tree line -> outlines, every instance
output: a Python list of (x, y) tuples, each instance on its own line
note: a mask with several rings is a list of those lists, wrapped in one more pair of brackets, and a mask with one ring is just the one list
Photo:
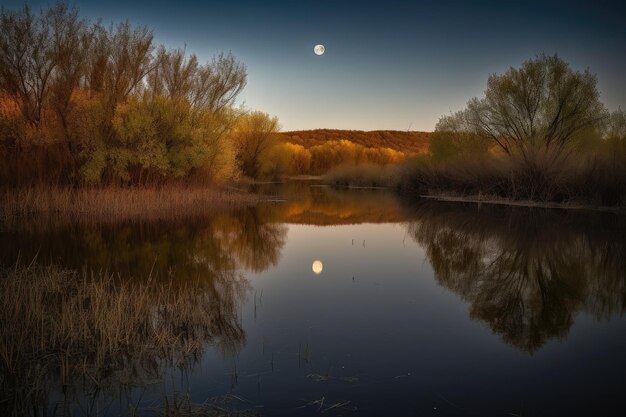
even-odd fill
[(281, 135), (289, 142), (303, 146), (307, 149), (317, 145), (323, 145), (325, 142), (346, 140), (370, 148), (388, 148), (407, 154), (419, 154), (428, 152), (429, 140), (432, 132), (387, 130), (367, 131), (351, 130), (329, 129), (315, 129), (313, 130), (305, 130), (281, 132)]
[(234, 103), (247, 82), (247, 68), (230, 53), (220, 53), (204, 63), (184, 49), (169, 49), (155, 42), (153, 33), (149, 28), (124, 22), (107, 26), (100, 21), (93, 22), (80, 16), (79, 11), (62, 2), (36, 13), (28, 4), (17, 10), (1, 9), (0, 15), (0, 181), (6, 185), (27, 185), (41, 183), (64, 185), (123, 184), (133, 185), (156, 184), (173, 181), (211, 183), (236, 179), (242, 174), (253, 178), (325, 172), (332, 165), (365, 161), (384, 164), (399, 161), (404, 155), (391, 149), (372, 149), (346, 141), (335, 141), (308, 149), (279, 137), (279, 120), (259, 111), (248, 111)]
[(37, 182), (66, 184), (131, 183), (159, 182), (171, 178), (192, 178), (196, 176), (215, 181), (235, 175), (235, 150), (226, 136), (242, 113), (234, 107), (235, 99), (245, 86), (247, 77), (246, 67), (231, 54), (220, 53), (204, 64), (183, 49), (169, 49), (155, 43), (151, 29), (124, 22), (108, 26), (82, 18), (77, 9), (71, 9), (63, 2), (36, 13), (27, 5), (16, 11), (4, 9), (0, 12), (0, 147), (2, 163), (1, 177), (4, 183), (23, 184)]
[(307, 148), (300, 144), (286, 141), (284, 135), (273, 134), (278, 121), (274, 119), (268, 119), (265, 114), (258, 112), (253, 112), (238, 125), (235, 130), (235, 139), (239, 153), (239, 162), (244, 174), (250, 177), (279, 177), (283, 175), (319, 175), (328, 172), (331, 168), (340, 166), (375, 165), (382, 166), (392, 164), (398, 164), (404, 161), (406, 157), (405, 153), (386, 147), (369, 147), (344, 139), (327, 141)]

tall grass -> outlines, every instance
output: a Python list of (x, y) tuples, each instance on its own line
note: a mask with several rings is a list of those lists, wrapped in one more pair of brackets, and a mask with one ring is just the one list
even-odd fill
[(207, 343), (216, 344), (226, 351), (238, 350), (244, 342), (245, 335), (238, 322), (237, 312), (244, 293), (236, 291), (228, 297), (216, 297), (212, 290), (203, 288), (201, 283), (189, 282), (177, 285), (151, 282), (131, 282), (106, 274), (80, 274), (59, 268), (31, 265), (2, 271), (0, 275), (0, 349), (0, 394), (4, 400), (0, 402), (0, 415), (44, 415), (58, 406), (50, 402), (52, 392), (66, 397), (79, 390), (97, 395), (108, 389), (117, 390), (123, 385), (138, 385), (159, 377), (162, 366), (188, 366), (198, 359)]
[(8, 188), (0, 189), (0, 218), (9, 219), (22, 218), (30, 216), (49, 217), (54, 220), (65, 218), (99, 220), (122, 220), (138, 218), (145, 220), (167, 218), (174, 218), (186, 215), (200, 215), (215, 207), (251, 204), (258, 201), (258, 197), (235, 189), (175, 186), (157, 187), (107, 187), (79, 188), (39, 186), (37, 187)]
[(524, 158), (517, 156), (499, 156), (487, 155), (470, 159), (459, 159), (444, 163), (436, 164), (429, 160), (424, 159), (405, 166), (401, 184), (406, 193), (419, 194), (437, 194), (471, 196), (482, 198), (495, 198), (511, 200), (522, 200), (557, 203), (581, 204), (603, 206), (626, 206), (626, 159), (601, 154), (584, 157), (572, 158), (546, 153), (538, 153)]

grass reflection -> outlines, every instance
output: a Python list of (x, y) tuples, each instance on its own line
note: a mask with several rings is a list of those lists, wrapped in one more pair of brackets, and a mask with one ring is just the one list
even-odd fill
[[(109, 274), (80, 275), (71, 271), (51, 266), (45, 267), (33, 265), (4, 270), (0, 278), (0, 298), (6, 301), (0, 305), (0, 365), (1, 369), (0, 392), (4, 400), (0, 402), (0, 415), (72, 415), (76, 413), (96, 415), (105, 400), (112, 397), (124, 402), (122, 392), (158, 380), (168, 368), (188, 369), (199, 360), (205, 347), (210, 344), (226, 354), (238, 351), (245, 344), (245, 334), (239, 323), (237, 313), (248, 289), (247, 282), (224, 270), (225, 277), (211, 281), (211, 285), (201, 281), (177, 283), (123, 281)], [(130, 411), (133, 403), (126, 398), (126, 406)]]

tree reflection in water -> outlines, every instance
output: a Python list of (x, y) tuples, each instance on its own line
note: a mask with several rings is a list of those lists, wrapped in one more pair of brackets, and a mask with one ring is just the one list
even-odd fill
[(504, 341), (529, 352), (535, 351), (552, 338), (565, 338), (577, 312), (585, 312), (600, 320), (623, 312), (626, 302), (626, 244), (623, 234), (626, 226), (625, 217), (608, 213), (581, 213), (539, 209), (515, 208), (500, 206), (476, 206), (428, 202), (416, 207), (416, 219), (408, 223), (408, 230), (415, 240), (424, 247), (439, 283), (459, 295), (470, 304), (470, 317), (486, 321), (494, 332), (501, 335)]
[[(623, 233), (626, 228), (626, 219), (620, 215), (427, 202), (413, 208), (400, 204), (393, 194), (361, 190), (348, 192), (309, 186), (304, 192), (296, 188), (286, 202), (206, 214), (200, 218), (185, 217), (142, 223), (125, 222), (53, 224), (34, 220), (22, 225), (14, 224), (0, 236), (0, 263), (3, 267), (0, 300), (11, 300), (0, 308), (0, 377), (0, 415), (72, 414), (76, 409), (87, 416), (113, 402), (125, 410), (133, 407), (150, 384), (181, 369), (186, 375), (209, 346), (230, 358), (238, 354), (247, 341), (239, 314), (250, 290), (249, 273), (264, 272), (277, 265), (287, 238), (287, 223), (321, 226), (403, 222), (414, 239), (424, 248), (438, 282), (470, 303), (470, 317), (484, 321), (508, 343), (532, 353), (552, 338), (565, 338), (579, 311), (601, 320), (623, 312), (626, 301), (626, 244)], [(17, 258), (27, 264), (34, 258), (40, 266), (55, 265), (52, 275), (11, 275)], [(150, 400), (161, 405), (172, 390)], [(99, 315), (92, 309), (104, 298)]]
[[(146, 387), (176, 369), (187, 372), (200, 360), (205, 347), (210, 346), (228, 356), (235, 356), (247, 341), (238, 314), (250, 288), (245, 271), (262, 271), (277, 263), (286, 238), (286, 226), (263, 219), (263, 213), (253, 209), (240, 209), (225, 213), (214, 213), (206, 218), (146, 224), (70, 225), (64, 228), (33, 227), (28, 233), (18, 230), (2, 240), (4, 271), (0, 279), (1, 299), (11, 301), (0, 308), (1, 335), (0, 352), (0, 415), (47, 415), (96, 414), (112, 404), (131, 410), (141, 398)], [(38, 259), (41, 267), (11, 267), (19, 256), (23, 259)], [(58, 266), (42, 266), (61, 260)]]

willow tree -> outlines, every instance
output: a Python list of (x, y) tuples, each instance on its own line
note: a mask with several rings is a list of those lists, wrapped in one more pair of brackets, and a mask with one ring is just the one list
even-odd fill
[(581, 132), (598, 127), (606, 117), (606, 111), (599, 99), (596, 76), (587, 69), (581, 72), (572, 70), (567, 63), (557, 56), (542, 55), (524, 62), (520, 68), (511, 68), (503, 74), (491, 74), (483, 97), (471, 99), (464, 110), (451, 116), (465, 131), (490, 140), (507, 154), (521, 153), (524, 158), (534, 151), (542, 149), (553, 151), (558, 154), (568, 147)]

